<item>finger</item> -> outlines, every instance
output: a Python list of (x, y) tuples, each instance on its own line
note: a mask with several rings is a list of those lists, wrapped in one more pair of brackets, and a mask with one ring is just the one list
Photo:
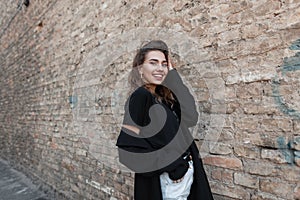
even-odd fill
[(178, 183), (182, 181), (183, 181), (184, 177), (181, 178), (177, 180), (173, 180), (172, 182), (174, 183)]
[(170, 59), (170, 55), (169, 53), (168, 60), (168, 67), (170, 68), (174, 67), (172, 65), (171, 57)]

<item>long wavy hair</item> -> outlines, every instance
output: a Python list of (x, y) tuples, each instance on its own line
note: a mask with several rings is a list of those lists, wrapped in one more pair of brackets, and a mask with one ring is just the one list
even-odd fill
[(139, 72), (139, 67), (144, 63), (146, 56), (148, 52), (157, 50), (162, 52), (164, 55), (167, 61), (168, 61), (169, 53), (168, 47), (165, 42), (164, 42), (160, 40), (153, 40), (144, 45), (139, 49), (138, 49), (133, 61), (132, 70), (129, 76), (129, 82), (131, 89), (130, 88), (130, 93), (134, 91), (136, 89), (141, 86), (143, 86), (155, 96), (160, 102), (163, 101), (172, 105), (173, 105), (175, 99), (172, 93), (168, 88), (161, 85), (149, 84), (145, 84), (142, 79)]

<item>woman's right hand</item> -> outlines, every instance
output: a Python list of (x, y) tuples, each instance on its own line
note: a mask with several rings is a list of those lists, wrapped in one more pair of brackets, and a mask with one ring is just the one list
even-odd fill
[(169, 178), (173, 181), (180, 181), (180, 179), (182, 179), (187, 171), (188, 171), (189, 167), (189, 165), (188, 161), (184, 159), (181, 157), (174, 162), (176, 162), (176, 166), (173, 170), (169, 171), (168, 172)]
[(174, 180), (171, 182), (175, 183), (179, 183), (184, 179), (184, 175), (183, 177), (177, 180)]

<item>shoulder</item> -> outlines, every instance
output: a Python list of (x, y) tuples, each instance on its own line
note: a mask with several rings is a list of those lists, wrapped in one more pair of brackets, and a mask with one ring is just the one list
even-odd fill
[(152, 94), (147, 89), (142, 86), (138, 88), (131, 94), (130, 99), (148, 99), (152, 97)]

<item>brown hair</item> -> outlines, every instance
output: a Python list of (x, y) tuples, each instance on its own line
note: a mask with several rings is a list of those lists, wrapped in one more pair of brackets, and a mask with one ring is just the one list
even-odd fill
[(168, 61), (169, 52), (166, 43), (160, 40), (153, 40), (144, 45), (139, 49), (138, 49), (137, 53), (134, 58), (133, 63), (133, 67), (129, 77), (129, 82), (131, 86), (131, 92), (142, 85), (154, 95), (156, 96), (159, 101), (165, 100), (168, 103), (173, 104), (174, 100), (174, 98), (172, 92), (167, 88), (161, 85), (149, 84), (144, 84), (140, 76), (138, 69), (144, 62), (147, 54), (148, 52), (156, 50), (160, 51), (164, 54), (167, 61)]

